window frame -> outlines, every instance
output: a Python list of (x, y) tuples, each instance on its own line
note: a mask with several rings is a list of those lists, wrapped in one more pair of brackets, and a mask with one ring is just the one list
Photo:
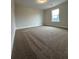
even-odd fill
[[(59, 17), (60, 12), (59, 8), (55, 8), (57, 9), (53, 9), (51, 12), (51, 21), (54, 22), (60, 22), (60, 15)], [(54, 15), (53, 13), (57, 14), (54, 12), (58, 11), (58, 15)], [(55, 17), (58, 17), (58, 20), (55, 19)]]

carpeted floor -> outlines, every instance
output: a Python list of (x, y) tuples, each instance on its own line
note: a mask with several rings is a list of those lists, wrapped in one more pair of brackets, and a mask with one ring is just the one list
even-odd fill
[(24, 29), (18, 30), (16, 31), (14, 45), (12, 53), (12, 59), (68, 59), (68, 31), (63, 29), (52, 27), (44, 26), (40, 26), (42, 27), (37, 27)]

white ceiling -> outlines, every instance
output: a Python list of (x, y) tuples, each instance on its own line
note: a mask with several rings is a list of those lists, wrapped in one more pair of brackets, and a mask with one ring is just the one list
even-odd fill
[(36, 0), (15, 0), (15, 3), (18, 4), (19, 4), (29, 7), (40, 9), (47, 9), (53, 7), (66, 1), (68, 0), (48, 0), (48, 2), (44, 4), (40, 4), (36, 3)]

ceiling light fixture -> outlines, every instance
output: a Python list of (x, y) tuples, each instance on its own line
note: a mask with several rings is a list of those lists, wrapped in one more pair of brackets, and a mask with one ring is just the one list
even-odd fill
[(48, 2), (48, 0), (37, 0), (37, 3), (41, 3), (42, 4)]

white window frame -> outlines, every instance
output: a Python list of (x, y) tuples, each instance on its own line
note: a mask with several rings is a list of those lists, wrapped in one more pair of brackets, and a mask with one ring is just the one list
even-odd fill
[[(52, 16), (51, 19), (52, 17), (52, 22), (60, 22), (59, 15), (59, 8), (53, 10), (52, 10), (51, 14), (52, 12)], [(56, 18), (57, 18), (57, 19), (56, 20)]]

